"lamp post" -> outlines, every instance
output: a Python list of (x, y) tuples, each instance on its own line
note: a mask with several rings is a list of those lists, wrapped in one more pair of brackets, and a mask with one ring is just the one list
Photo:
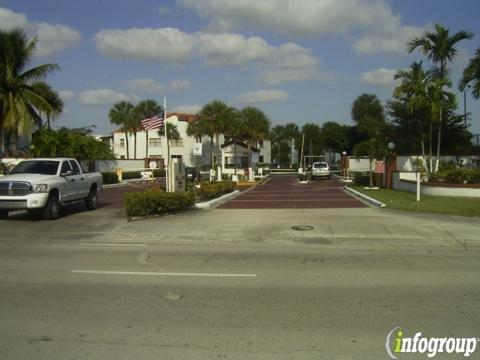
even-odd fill
[(346, 151), (343, 151), (342, 154), (342, 176), (348, 176), (347, 166), (347, 162)]

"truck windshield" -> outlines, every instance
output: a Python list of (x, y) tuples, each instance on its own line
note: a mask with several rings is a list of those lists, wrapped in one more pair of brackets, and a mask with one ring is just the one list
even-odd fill
[(9, 174), (13, 175), (14, 174), (31, 174), (52, 175), (56, 175), (59, 164), (59, 161), (42, 160), (42, 161), (37, 160), (35, 161), (23, 161), (16, 165), (15, 167)]

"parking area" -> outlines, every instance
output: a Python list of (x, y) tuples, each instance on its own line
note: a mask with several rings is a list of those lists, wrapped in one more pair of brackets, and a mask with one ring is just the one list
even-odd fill
[(367, 206), (344, 191), (343, 185), (333, 179), (314, 181), (308, 184), (298, 184), (296, 181), (296, 175), (291, 174), (285, 175), (274, 175), (264, 184), (258, 186), (244, 193), (232, 200), (219, 206), (222, 209), (258, 209), (315, 208), (359, 208)]

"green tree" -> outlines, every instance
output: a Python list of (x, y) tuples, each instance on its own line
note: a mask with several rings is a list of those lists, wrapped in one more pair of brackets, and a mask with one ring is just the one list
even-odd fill
[[(202, 124), (201, 125), (202, 129), (210, 136), (211, 144), (211, 163), (212, 169), (214, 169), (215, 157), (213, 143), (213, 137), (215, 141), (218, 148), (220, 147), (219, 140), (220, 134), (224, 133), (226, 128), (228, 128), (229, 124), (236, 115), (236, 109), (219, 100), (215, 100), (205, 104), (199, 113), (199, 120)], [(221, 152), (217, 156), (217, 167), (221, 167)], [(221, 175), (221, 168), (218, 175), (219, 179)]]
[(327, 122), (322, 125), (321, 132), (321, 136), (323, 144), (331, 151), (340, 153), (347, 150), (348, 144), (348, 131), (347, 126), (339, 124), (335, 122)]
[(109, 117), (111, 123), (121, 127), (125, 134), (126, 142), (126, 153), (127, 159), (130, 159), (129, 154), (129, 135), (132, 121), (134, 105), (129, 102), (125, 101), (121, 101), (116, 103), (115, 103), (109, 112)]
[(298, 139), (300, 135), (300, 131), (298, 126), (294, 123), (286, 123), (284, 129), (285, 129), (284, 133), (289, 146), (288, 147), (288, 160), (291, 166), (293, 163), (293, 149), (296, 147), (298, 150)]
[(286, 151), (288, 151), (285, 143), (286, 135), (285, 126), (281, 125), (276, 125), (271, 128), (270, 135), (269, 135), (271, 142), (272, 162), (274, 158), (278, 166), (282, 166), (287, 157)]
[(35, 81), (44, 79), (46, 76), (59, 68), (57, 64), (45, 64), (36, 66), (32, 68), (27, 67), (35, 51), (37, 42), (36, 38), (30, 41), (22, 30), (13, 30), (11, 31), (0, 31), (0, 101), (1, 105), (0, 122), (0, 151), (3, 147), (3, 136), (5, 131), (13, 132), (14, 138), (14, 147), (15, 153), (18, 153), (18, 140), (20, 131), (25, 134), (36, 125), (40, 126), (41, 120), (36, 111), (36, 107), (40, 107), (44, 110), (47, 109), (54, 110), (47, 100), (37, 93), (32, 84)]
[(58, 115), (62, 113), (64, 105), (62, 100), (57, 92), (53, 90), (51, 86), (45, 82), (41, 81), (37, 81), (32, 84), (32, 86), (37, 94), (38, 94), (50, 104), (50, 106), (45, 107), (43, 103), (39, 103), (39, 104), (35, 106), (38, 110), (40, 118), (42, 117), (42, 113), (46, 113), (45, 114), (47, 118), (45, 124), (50, 130), (51, 126), (51, 121), (57, 117)]
[[(450, 35), (450, 30), (436, 23), (434, 32), (426, 31), (423, 36), (414, 38), (408, 43), (407, 48), (409, 54), (418, 48), (430, 60), (434, 63), (435, 67), (434, 72), (441, 82), (437, 84), (444, 85), (449, 83), (446, 78), (447, 74), (447, 64), (452, 62), (458, 51), (455, 46), (462, 40), (471, 39), (474, 35), (473, 33), (465, 30), (462, 30)], [(436, 163), (435, 172), (438, 168), (441, 143), (442, 119), (442, 111), (439, 111), (438, 123), (437, 159)], [(435, 97), (442, 102), (442, 96)], [(443, 88), (438, 90), (442, 92)]]
[(369, 139), (357, 145), (354, 149), (354, 153), (359, 154), (363, 152), (368, 152), (370, 167), (370, 187), (373, 187), (373, 162), (378, 154), (378, 149), (382, 148), (382, 143), (384, 132), (386, 128), (385, 116), (383, 107), (376, 95), (370, 94), (363, 94), (356, 98), (352, 106), (352, 118), (357, 123), (359, 130), (367, 135)]
[[(324, 152), (322, 151), (323, 145), (321, 142), (321, 134), (319, 125), (312, 123), (303, 124), (301, 133), (305, 135), (305, 141), (306, 147), (304, 144), (304, 156), (317, 156)], [(311, 166), (312, 158), (308, 158), (310, 159), (307, 166)], [(304, 159), (300, 159), (301, 162)]]
[(459, 87), (460, 91), (464, 91), (467, 87), (471, 86), (471, 93), (475, 99), (480, 99), (480, 46), (476, 51), (474, 57), (469, 60), (468, 66), (464, 69), (462, 78), (460, 81)]
[(251, 159), (251, 150), (253, 146), (258, 146), (258, 142), (264, 140), (268, 138), (270, 133), (270, 120), (262, 111), (257, 108), (253, 107), (246, 107), (240, 111), (240, 115), (242, 124), (243, 131), (247, 144), (249, 155), (249, 180), (253, 182), (254, 178), (253, 169)]
[[(163, 117), (163, 107), (155, 101), (151, 99), (147, 99), (149, 100), (144, 100), (139, 102), (134, 108), (132, 112), (132, 116), (137, 120), (133, 122), (140, 125), (142, 120), (154, 117), (154, 116)], [(149, 147), (148, 140), (148, 131), (145, 131), (146, 146), (145, 153), (145, 158), (148, 158), (148, 151)], [(135, 140), (136, 142), (136, 135)], [(135, 147), (136, 150), (136, 144)]]

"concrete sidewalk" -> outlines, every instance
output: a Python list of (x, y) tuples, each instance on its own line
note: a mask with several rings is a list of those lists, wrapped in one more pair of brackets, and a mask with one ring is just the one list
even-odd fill
[[(92, 212), (74, 212), (54, 222), (30, 221), (27, 216), (0, 221), (0, 229), (2, 240), (15, 242), (26, 241), (73, 242), (171, 244), (220, 244), (237, 243), (270, 245), (283, 244), (314, 246), (336, 249), (361, 249), (387, 251), (424, 249), (431, 250), (438, 248), (464, 251), (469, 250), (480, 249), (480, 225), (478, 219), (456, 216), (406, 212), (394, 210), (370, 208), (352, 209), (229, 209), (191, 210), (186, 212), (129, 222), (125, 218), (121, 210), (106, 208), (102, 208)], [(308, 225), (314, 228), (308, 231), (293, 230), (292, 226)]]

